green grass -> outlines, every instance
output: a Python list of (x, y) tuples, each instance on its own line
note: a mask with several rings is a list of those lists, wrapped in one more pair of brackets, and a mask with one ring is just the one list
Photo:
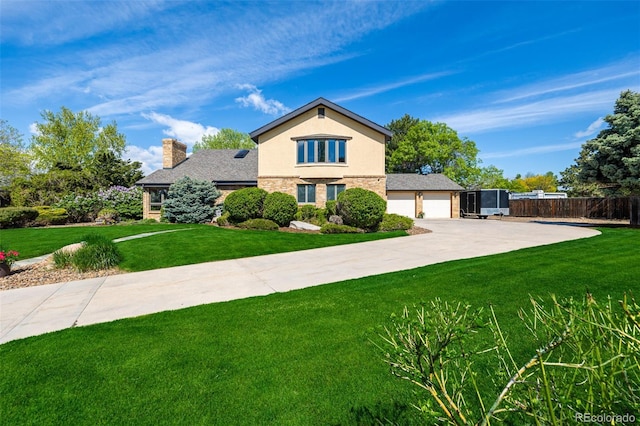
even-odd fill
[(0, 243), (19, 252), (22, 259), (51, 253), (66, 245), (78, 242), (89, 232), (98, 234), (113, 239), (138, 234), (168, 230), (180, 230), (177, 232), (171, 232), (118, 243), (117, 246), (123, 257), (120, 268), (130, 271), (138, 271), (206, 262), (301, 250), (402, 236), (407, 234), (403, 231), (383, 233), (329, 235), (229, 229), (206, 225), (182, 225), (158, 224), (156, 225), (137, 225), (76, 227), (29, 229), (9, 229), (0, 231)]
[(547, 297), (551, 292), (561, 297), (581, 297), (587, 288), (600, 300), (610, 294), (617, 299), (628, 289), (640, 295), (638, 248), (640, 244), (640, 229), (603, 229), (601, 236), (480, 258), (452, 262), (280, 294), (215, 304), (68, 330), (0, 345), (0, 416), (5, 424), (301, 424), (371, 424), (370, 419), (386, 417), (410, 425), (415, 414), (410, 405), (416, 401), (411, 384), (392, 377), (372, 342), (391, 312), (400, 312), (403, 306), (438, 297), (450, 301), (467, 301), (478, 307), (493, 304), (508, 338), (518, 347), (521, 359), (535, 348), (522, 344), (523, 329), (517, 317), (517, 310), (527, 305), (529, 294)]

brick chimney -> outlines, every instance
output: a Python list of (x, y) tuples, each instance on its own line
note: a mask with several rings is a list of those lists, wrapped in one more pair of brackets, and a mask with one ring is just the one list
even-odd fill
[(163, 169), (170, 169), (174, 167), (186, 159), (186, 151), (187, 147), (186, 144), (182, 143), (175, 139), (171, 138), (166, 138), (162, 140), (163, 144)]

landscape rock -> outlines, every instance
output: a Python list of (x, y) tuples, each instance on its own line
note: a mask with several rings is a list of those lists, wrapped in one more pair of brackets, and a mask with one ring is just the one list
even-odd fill
[(328, 220), (330, 223), (339, 225), (343, 225), (343, 220), (341, 216), (337, 215), (331, 215)]
[(299, 221), (293, 221), (290, 223), (290, 227), (294, 229), (306, 230), (315, 231), (319, 231), (322, 227), (305, 222)]

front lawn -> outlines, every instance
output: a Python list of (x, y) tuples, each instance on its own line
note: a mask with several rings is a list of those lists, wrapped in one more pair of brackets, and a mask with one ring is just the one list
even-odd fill
[(493, 305), (509, 340), (519, 348), (516, 354), (523, 361), (536, 348), (520, 343), (525, 332), (517, 316), (517, 309), (527, 306), (529, 295), (581, 298), (587, 289), (603, 302), (608, 294), (618, 300), (628, 289), (640, 296), (640, 263), (638, 259), (640, 229), (603, 229), (601, 236), (473, 259), (452, 262), (284, 293), (197, 307), (68, 330), (0, 345), (0, 416), (5, 424), (216, 424), (224, 425), (283, 424), (313, 425), (374, 424), (385, 419), (402, 424), (420, 424), (411, 405), (417, 401), (412, 385), (393, 377), (372, 342), (393, 311), (399, 313), (404, 306), (438, 297), (450, 301), (464, 301), (476, 306)]
[(118, 243), (124, 259), (120, 266), (123, 270), (138, 271), (206, 262), (309, 249), (389, 238), (408, 235), (403, 231), (386, 232), (362, 234), (334, 234), (330, 235), (230, 229), (207, 225), (194, 225), (162, 224), (136, 225), (46, 228), (9, 229), (0, 231), (0, 245), (18, 251), (22, 259), (50, 253), (66, 245), (78, 242), (88, 233), (97, 233), (112, 239), (138, 234), (168, 230), (179, 230)]

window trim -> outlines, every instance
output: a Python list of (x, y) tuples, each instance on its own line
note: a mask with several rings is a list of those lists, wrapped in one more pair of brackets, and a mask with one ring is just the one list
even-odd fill
[[(307, 138), (296, 138), (296, 165), (312, 165), (316, 164), (327, 165), (342, 165), (347, 164), (347, 142), (349, 139), (342, 137), (311, 137)], [(332, 153), (329, 148), (333, 141), (334, 148)], [(332, 157), (335, 161), (329, 161)], [(310, 156), (313, 160), (309, 161)], [(321, 157), (324, 161), (320, 161)]]

